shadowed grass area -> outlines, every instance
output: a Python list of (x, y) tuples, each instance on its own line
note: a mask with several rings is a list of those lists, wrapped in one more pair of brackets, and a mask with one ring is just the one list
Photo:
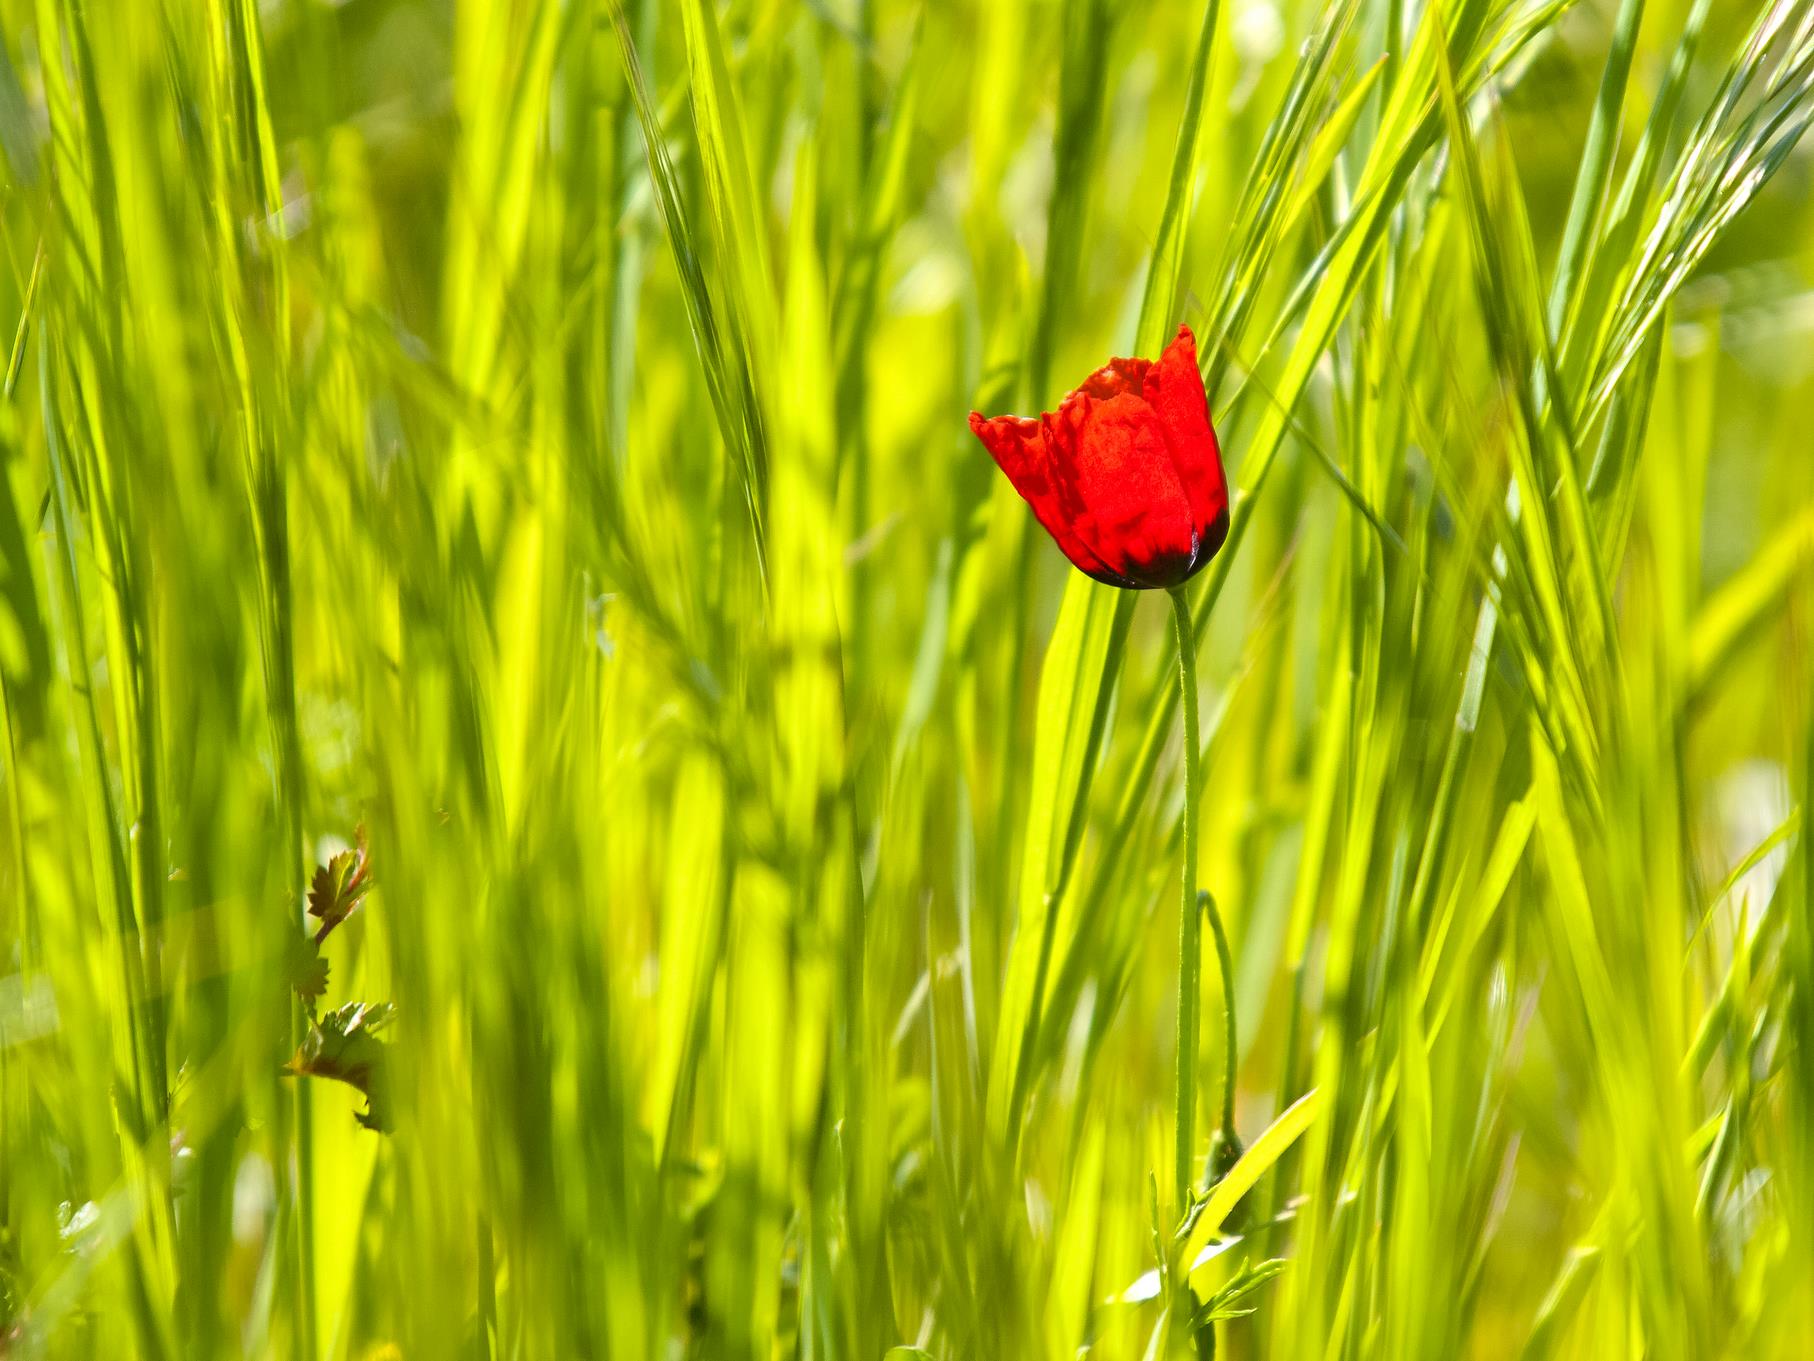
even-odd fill
[[(1790, 0), (203, 0), (0, 0), (0, 1356), (22, 1358), (989, 1358), (1797, 1358), (1814, 1334), (1814, 864), (1802, 828), (1814, 763), (1814, 151), (1814, 7)], [(1227, 544), (1172, 611), (1069, 570), (965, 426), (969, 410), (1039, 412), (1110, 354), (1154, 354), (1181, 321), (1194, 328), (1235, 500)], [(1229, 929), (1226, 965), (1180, 901), (1185, 760), (1174, 627), (1194, 648), (1200, 718), (1196, 874)]]

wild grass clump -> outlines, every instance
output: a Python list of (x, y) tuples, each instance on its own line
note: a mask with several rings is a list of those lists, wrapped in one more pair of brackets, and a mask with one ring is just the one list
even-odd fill
[[(1814, 8), (1797, 0), (572, 0), (0, 1), (0, 1354), (9, 1358), (1076, 1358), (1798, 1358), (1814, 1333), (1814, 864), (1802, 826), (1814, 765), (1814, 159)], [(1044, 410), (1107, 355), (1148, 355), (1190, 324), (1235, 498), (1227, 544), (1169, 610), (1071, 571), (973, 440), (965, 413)], [(1181, 722), (1179, 638), (1200, 722)]]

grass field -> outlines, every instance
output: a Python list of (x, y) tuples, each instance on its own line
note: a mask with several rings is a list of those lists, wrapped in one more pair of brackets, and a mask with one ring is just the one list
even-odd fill
[[(0, 1358), (1015, 1360), (1019, 1358), (1805, 1358), (1814, 1336), (1814, 857), (1801, 827), (1814, 764), (1814, 148), (1814, 5), (1804, 0), (229, 0), (225, 0), (0, 0)], [(1202, 777), (1187, 842), (1178, 653), (1165, 597), (1098, 586), (1068, 566), (965, 426), (967, 413), (1045, 410), (1109, 355), (1154, 355), (1182, 321), (1194, 329), (1236, 504), (1228, 545), (1189, 585)], [(1193, 907), (1200, 884), (1227, 925), (1227, 968)]]

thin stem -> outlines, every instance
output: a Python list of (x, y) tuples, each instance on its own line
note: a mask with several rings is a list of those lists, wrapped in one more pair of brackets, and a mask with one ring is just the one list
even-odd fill
[(1221, 1130), (1226, 1143), (1238, 1143), (1234, 1119), (1234, 1096), (1238, 1052), (1232, 959), (1227, 936), (1215, 899), (1208, 889), (1198, 892), (1198, 906), (1209, 918), (1221, 973), (1225, 1050), (1222, 1102)]
[(1183, 861), (1179, 945), (1179, 984), (1176, 1013), (1175, 1146), (1175, 1195), (1180, 1214), (1189, 1206), (1192, 1186), (1200, 976), (1200, 925), (1196, 897), (1196, 876), (1199, 790), (1198, 761), (1199, 730), (1194, 636), (1188, 602), (1181, 586), (1170, 590), (1178, 643), (1181, 696), (1184, 715), (1184, 751), (1185, 797), (1182, 826)]

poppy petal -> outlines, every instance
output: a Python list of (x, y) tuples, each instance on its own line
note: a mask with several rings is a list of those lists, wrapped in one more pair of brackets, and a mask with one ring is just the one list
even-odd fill
[(1074, 530), (1115, 574), (1147, 588), (1173, 584), (1188, 574), (1197, 548), (1191, 509), (1159, 417), (1144, 396), (1129, 392), (1100, 401), (1081, 388), (1066, 399), (1058, 413), (1044, 418), (1047, 441), (1062, 472), (1060, 481)]
[(1074, 529), (1077, 505), (1075, 491), (1066, 485), (1053, 464), (1040, 420), (1011, 416), (986, 418), (974, 411), (970, 415), (970, 427), (1067, 558), (1088, 575), (1107, 584), (1128, 588), (1134, 584), (1110, 568), (1106, 562)]
[(1145, 394), (1168, 438), (1169, 451), (1189, 504), (1191, 519), (1196, 536), (1195, 560), (1200, 565), (1218, 550), (1226, 536), (1229, 501), (1225, 477), (1198, 367), (1194, 337), (1188, 326), (1181, 326), (1176, 337), (1145, 375)]
[(1113, 358), (1086, 378), (1077, 390), (1103, 401), (1128, 393), (1142, 396), (1153, 362), (1143, 358)]

